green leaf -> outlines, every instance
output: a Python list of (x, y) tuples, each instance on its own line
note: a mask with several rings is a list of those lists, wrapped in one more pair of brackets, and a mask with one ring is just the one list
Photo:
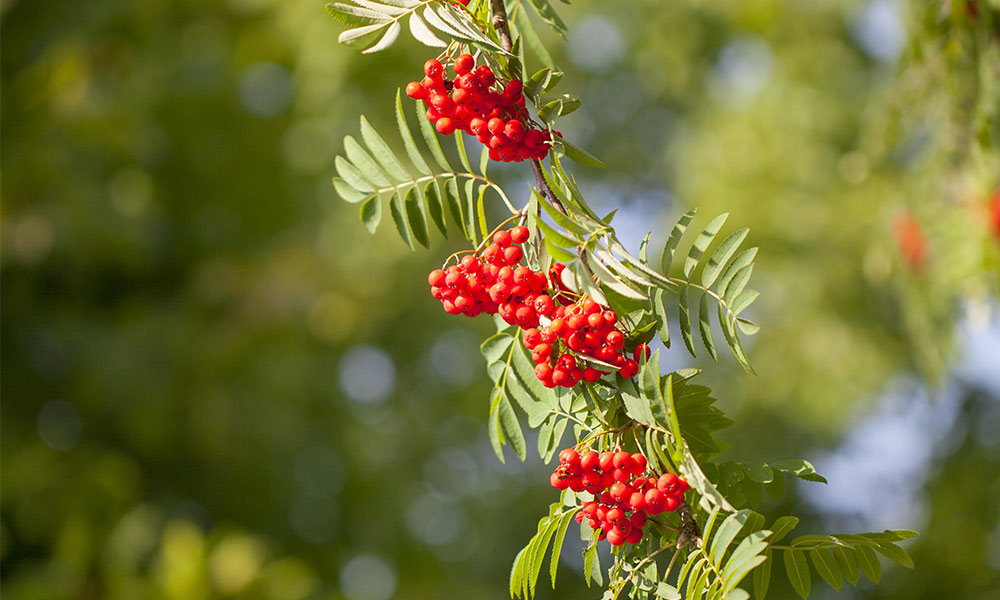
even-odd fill
[(434, 130), (422, 109), (423, 104), (419, 101), (415, 101), (414, 105), (419, 128), (424, 139), (425, 143), (430, 150), (432, 156), (440, 167), (447, 172), (454, 172), (444, 155), (444, 154), (436, 134)]
[(782, 516), (775, 520), (771, 527), (772, 534), (769, 541), (773, 544), (778, 542), (785, 538), (798, 524), (800, 520), (796, 517), (790, 516)]
[(803, 599), (808, 598), (811, 586), (811, 577), (807, 561), (803, 552), (798, 550), (784, 550), (784, 561), (787, 576), (793, 588)]
[(481, 352), (486, 359), (488, 364), (496, 362), (502, 359), (510, 350), (514, 342), (514, 337), (507, 333), (503, 332), (494, 335), (484, 341), (481, 345)]
[(384, 140), (364, 116), (360, 116), (360, 129), (362, 137), (365, 143), (371, 151), (374, 157), (383, 168), (389, 175), (400, 181), (407, 181), (411, 176), (406, 170)]
[(550, 579), (554, 590), (557, 573), (562, 547), (566, 532), (570, 523), (573, 519), (576, 510), (574, 509), (564, 514), (561, 519), (559, 526), (554, 539), (550, 562)]
[(366, 179), (359, 169), (353, 165), (350, 161), (338, 155), (335, 159), (335, 165), (338, 173), (343, 180), (349, 185), (356, 190), (367, 193), (375, 193), (376, 186)]
[(488, 423), (488, 436), (490, 440), (492, 449), (500, 462), (505, 463), (504, 454), (502, 448), (504, 442), (503, 435), (500, 428), (498, 404), (503, 394), (500, 388), (494, 390), (491, 400), (491, 404)]
[(477, 245), (476, 228), (476, 220), (477, 212), (475, 209), (475, 195), (474, 193), (476, 181), (473, 179), (468, 179), (465, 183), (462, 196), (464, 212), (466, 219), (465, 228), (469, 235), (469, 239), (473, 242), (473, 245)]
[(816, 472), (814, 467), (809, 461), (802, 459), (788, 459), (767, 463), (770, 467), (792, 474), (804, 480), (816, 482), (827, 483), (827, 480)]
[(381, 31), (387, 27), (387, 22), (380, 22), (372, 24), (356, 27), (343, 31), (338, 37), (338, 42), (347, 45), (354, 46), (367, 47), (371, 42), (375, 41), (375, 34)]
[(575, 254), (556, 245), (547, 238), (544, 238), (545, 248), (552, 257), (557, 260), (563, 262), (569, 262), (576, 258)]
[(874, 550), (867, 546), (858, 546), (856, 549), (856, 557), (860, 567), (865, 576), (873, 583), (878, 584), (881, 579), (881, 564)]
[[(558, 225), (568, 231), (579, 236), (587, 236), (590, 232), (588, 229), (574, 220), (569, 216), (560, 212), (553, 206), (549, 202), (545, 202), (543, 198), (539, 198), (539, 204), (550, 218)], [(532, 188), (532, 195), (539, 195), (537, 191)]]
[(713, 219), (699, 235), (696, 239), (689, 251), (688, 255), (685, 261), (683, 272), (686, 277), (690, 277), (697, 266), (703, 254), (711, 244), (715, 237), (721, 229), (728, 217), (728, 213), (725, 213)]
[(723, 592), (725, 593), (736, 587), (745, 577), (749, 572), (767, 560), (767, 555), (760, 554), (768, 547), (765, 540), (771, 532), (764, 530), (753, 532), (743, 539), (733, 552), (723, 571)]
[(911, 557), (909, 555), (905, 550), (894, 544), (890, 543), (880, 543), (875, 549), (890, 559), (905, 567), (912, 569), (915, 567)]
[(734, 299), (731, 307), (732, 313), (735, 315), (740, 313), (750, 306), (757, 298), (760, 294), (757, 290), (745, 289)]
[(438, 186), (436, 181), (429, 181), (424, 188), (424, 197), (426, 201), (431, 220), (442, 234), (447, 237), (447, 229), (443, 212), (443, 206)]
[(712, 340), (711, 331), (709, 296), (707, 293), (702, 293), (699, 305), (699, 330), (703, 343), (708, 351), (713, 360), (718, 360), (717, 352)]
[(743, 509), (727, 517), (720, 526), (713, 539), (709, 553), (709, 557), (714, 564), (721, 564), (726, 551), (729, 545), (740, 531), (752, 511), (748, 509)]
[(745, 267), (735, 274), (732, 280), (726, 288), (723, 297), (725, 303), (732, 307), (736, 299), (743, 291), (751, 276), (754, 266), (752, 264)]
[(363, 223), (370, 233), (374, 234), (381, 220), (381, 200), (377, 195), (373, 195), (360, 206), (360, 217)]
[(488, 146), (484, 145), (481, 151), (480, 156), (478, 167), (479, 167), (479, 171), (482, 175), (486, 175), (489, 163), (489, 150)]
[(392, 17), (382, 13), (359, 7), (338, 2), (325, 4), (328, 13), (336, 19), (347, 25), (352, 25), (374, 21), (387, 21)]
[(744, 268), (752, 264), (757, 254), (758, 248), (750, 248), (740, 253), (729, 264), (724, 271), (722, 275), (716, 283), (716, 290), (720, 292), (725, 292), (733, 278)]
[(573, 248), (583, 244), (583, 240), (570, 233), (563, 233), (558, 231), (543, 221), (539, 220), (538, 225), (544, 236), (558, 246), (565, 248)]
[(389, 25), (385, 33), (377, 43), (361, 52), (364, 54), (369, 54), (376, 53), (385, 49), (392, 45), (398, 37), (401, 31), (401, 26), (398, 20)]
[(595, 542), (584, 551), (584, 571), (586, 585), (589, 587), (592, 579), (596, 581), (598, 585), (602, 585), (602, 579), (597, 552), (598, 548)]
[[(397, 88), (396, 96), (395, 111), (398, 129), (402, 138), (405, 150), (411, 163), (418, 172), (424, 175), (430, 175), (431, 171), (418, 148), (416, 144), (404, 114), (401, 97), (401, 90)], [(419, 116), (423, 119), (423, 114)]]
[(739, 245), (743, 242), (750, 230), (745, 228), (733, 234), (722, 243), (711, 256), (702, 274), (702, 285), (709, 289), (728, 262), (738, 249)]
[(772, 550), (767, 550), (764, 555), (766, 559), (758, 569), (754, 570), (753, 583), (755, 600), (763, 600), (766, 596), (769, 586), (772, 561)]
[(482, 237), (484, 241), (489, 234), (490, 230), (487, 223), (485, 205), (485, 193), (490, 188), (485, 184), (479, 185), (476, 204), (476, 212)]
[(474, 172), (470, 163), (467, 152), (465, 147), (464, 138), (460, 131), (454, 134), (453, 136), (457, 150), (459, 155), (460, 161), (465, 170), (470, 173)]
[(403, 197), (397, 192), (392, 195), (390, 202), (390, 211), (398, 233), (403, 240), (411, 250), (414, 250), (413, 238), (407, 225), (406, 210), (403, 203)]
[(612, 290), (625, 297), (640, 300), (648, 300), (648, 296), (644, 293), (627, 284), (605, 267), (599, 258), (588, 247), (586, 254), (588, 261), (586, 265), (598, 278), (601, 282)]
[(416, 185), (408, 189), (405, 195), (404, 205), (409, 225), (414, 237), (424, 248), (428, 247), (428, 232), (426, 222), (418, 196)]
[(656, 285), (638, 273), (633, 271), (627, 267), (613, 255), (610, 251), (598, 246), (593, 251), (609, 268), (623, 278), (642, 288), (652, 288)]
[(444, 197), (453, 221), (455, 222), (464, 238), (469, 239), (471, 234), (466, 230), (466, 221), (464, 212), (459, 194), (458, 182), (456, 177), (451, 177), (445, 180), (444, 191)]
[[(606, 168), (606, 164), (596, 157), (581, 148), (570, 143), (564, 139), (560, 139), (563, 153), (569, 158), (580, 165), (596, 168)], [(561, 114), (568, 114), (565, 110)]]
[(500, 422), (501, 427), (515, 453), (522, 462), (526, 459), (526, 445), (523, 433), (513, 408), (505, 395), (500, 400), (498, 407)]
[(664, 303), (666, 299), (664, 290), (660, 289), (656, 289), (654, 293), (653, 305), (654, 313), (658, 320), (658, 333), (662, 342), (664, 343), (665, 347), (670, 348), (669, 321)]
[(632, 380), (624, 378), (616, 373), (616, 378), (622, 399), (625, 406), (626, 413), (631, 419), (648, 426), (656, 426), (656, 422), (650, 408), (648, 400), (641, 397), (638, 389)]
[(752, 336), (759, 332), (760, 329), (759, 325), (741, 317), (736, 319), (737, 326), (741, 332), (745, 335)]
[(363, 147), (351, 136), (345, 136), (344, 143), (344, 147), (347, 157), (360, 171), (363, 175), (365, 179), (380, 187), (387, 188), (393, 185), (381, 168)]
[(410, 31), (414, 38), (427, 46), (436, 47), (446, 47), (447, 43), (443, 41), (435, 35), (416, 11), (412, 11), (409, 21)]
[(665, 245), (662, 258), (662, 273), (669, 274), (673, 256), (677, 246), (697, 212), (697, 208), (693, 208), (682, 216), (672, 230)]
[(341, 198), (350, 203), (355, 203), (360, 202), (369, 198), (373, 195), (372, 193), (360, 192), (341, 178), (337, 177), (333, 177), (332, 180), (333, 185), (338, 194)]
[[(674, 587), (662, 581), (657, 583), (657, 586), (655, 592), (656, 597), (662, 600), (681, 600), (682, 598), (678, 590)], [(729, 599), (733, 599), (731, 595)]]
[(522, 548), (516, 556), (512, 565), (509, 581), (509, 590), (511, 598), (520, 597), (520, 593), (523, 588), (523, 575), (526, 551), (528, 550), (528, 545), (524, 548)]
[(840, 567), (833, 555), (828, 550), (812, 548), (809, 553), (817, 572), (830, 586), (839, 591), (842, 586), (842, 576)]
[(852, 586), (857, 586), (860, 570), (855, 554), (855, 550), (851, 548), (846, 548), (840, 546), (832, 548), (832, 553), (840, 565), (842, 574)]
[(692, 356), (696, 356), (693, 341), (690, 318), (690, 312), (688, 302), (688, 294), (689, 286), (684, 285), (680, 290), (678, 295), (679, 313), (679, 326), (683, 340), (687, 349)]

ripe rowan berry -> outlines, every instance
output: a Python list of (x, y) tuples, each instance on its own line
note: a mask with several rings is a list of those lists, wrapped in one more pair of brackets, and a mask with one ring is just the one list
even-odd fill
[(427, 76), (433, 78), (442, 75), (443, 71), (443, 67), (441, 62), (436, 59), (428, 59), (424, 64), (424, 71)]
[(454, 60), (453, 69), (457, 75), (463, 75), (472, 71), (475, 67), (475, 58), (469, 54), (461, 54)]

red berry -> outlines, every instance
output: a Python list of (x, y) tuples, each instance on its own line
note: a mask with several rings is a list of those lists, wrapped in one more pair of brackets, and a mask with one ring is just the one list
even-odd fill
[(600, 475), (592, 471), (585, 471), (582, 476), (582, 482), (588, 492), (594, 493), (598, 493), (600, 490), (601, 479)]
[(454, 107), (454, 103), (448, 95), (436, 93), (433, 93), (430, 97), (430, 104), (442, 115), (446, 115), (450, 114)]
[(455, 126), (454, 122), (451, 118), (447, 117), (440, 117), (435, 124), (435, 127), (438, 132), (443, 135), (448, 135), (452, 134), (455, 130)]
[(506, 122), (504, 130), (506, 134), (512, 141), (517, 142), (521, 141), (525, 133), (525, 129), (523, 124), (520, 120), (512, 119)]
[(598, 313), (593, 313), (587, 316), (587, 323), (591, 328), (598, 329), (603, 327), (605, 321), (602, 314)]
[(568, 488), (568, 483), (565, 479), (561, 479), (557, 473), (553, 473), (550, 477), (550, 485), (555, 488), (559, 490), (564, 490)]
[(599, 460), (599, 466), (601, 470), (606, 472), (610, 471), (614, 469), (613, 462), (615, 454), (616, 453), (608, 451), (601, 454)]
[[(641, 530), (645, 525), (647, 521), (647, 517), (646, 513), (638, 510), (631, 516), (630, 521), (633, 527)], [(643, 505), (645, 505), (645, 499), (643, 499)]]
[(424, 98), (427, 92), (426, 88), (418, 82), (414, 81), (406, 84), (405, 92), (407, 96), (413, 99), (420, 100)]
[(632, 544), (637, 544), (641, 541), (643, 533), (641, 528), (634, 528), (626, 537), (626, 542)]
[(424, 71), (427, 76), (432, 78), (440, 76), (443, 72), (443, 67), (440, 61), (436, 59), (430, 59), (424, 63)]
[(609, 543), (613, 546), (619, 546), (625, 543), (627, 537), (618, 530), (613, 529), (607, 533), (607, 539)]
[(647, 460), (645, 456), (640, 453), (635, 453), (631, 456), (633, 463), (632, 473), (637, 476), (643, 473), (646, 469), (647, 464)]
[(538, 379), (543, 381), (549, 379), (552, 374), (552, 369), (550, 365), (546, 363), (537, 364), (534, 370), (535, 374)]
[(675, 487), (678, 480), (678, 477), (673, 473), (663, 473), (658, 479), (656, 485), (657, 489), (662, 492), (666, 492)]
[(472, 71), (475, 67), (475, 59), (469, 54), (463, 54), (457, 57), (453, 65), (453, 69), (457, 75), (463, 75)]
[(528, 241), (530, 233), (527, 227), (522, 225), (518, 225), (511, 229), (511, 238), (514, 243), (518, 244), (522, 244)]
[(560, 452), (558, 457), (561, 464), (572, 467), (579, 467), (580, 463), (580, 454), (573, 448), (565, 448)]
[(428, 276), (428, 281), (431, 286), (437, 287), (443, 285), (446, 278), (446, 275), (444, 271), (440, 269), (434, 269)]
[(469, 127), (472, 134), (478, 136), (487, 131), (487, 122), (483, 119), (479, 117), (473, 117), (469, 122)]
[(509, 96), (514, 97), (521, 93), (523, 88), (523, 84), (520, 80), (514, 79), (509, 81), (504, 90), (504, 94)]
[(477, 272), (480, 267), (480, 261), (473, 255), (467, 255), (463, 257), (460, 263), (462, 269), (467, 273), (473, 273)]
[(519, 263), (523, 257), (523, 253), (520, 247), (516, 246), (511, 246), (504, 249), (503, 253), (504, 257), (504, 261), (508, 265), (514, 265)]
[(535, 301), (535, 310), (539, 315), (548, 316), (554, 310), (554, 304), (550, 296), (544, 294), (537, 297)]
[(581, 458), (581, 468), (586, 471), (591, 471), (597, 468), (599, 464), (599, 456), (596, 451), (590, 450), (585, 453)]
[(497, 118), (493, 118), (488, 121), (487, 126), (488, 131), (494, 135), (499, 134), (503, 132), (505, 127), (505, 123), (503, 119)]
[(527, 349), (534, 349), (540, 342), (540, 333), (536, 328), (531, 328), (524, 331), (522, 338), (524, 344)]
[(627, 461), (631, 461), (631, 454), (623, 450), (617, 452), (614, 457), (613, 462), (615, 468), (623, 468)]

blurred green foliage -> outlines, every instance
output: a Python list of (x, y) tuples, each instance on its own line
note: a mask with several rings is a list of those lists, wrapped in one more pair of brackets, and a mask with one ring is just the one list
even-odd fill
[[(505, 597), (508, 566), (552, 496), (543, 465), (496, 464), (485, 439), (487, 384), (476, 348), (491, 324), (448, 318), (426, 294), (424, 275), (449, 249), (411, 254), (385, 225), (372, 239), (330, 187), (333, 157), (363, 111), (376, 127), (391, 127), (394, 90), (414, 77), (428, 50), (407, 39), (379, 56), (362, 56), (334, 42), (340, 29), (319, 3), (264, 0), (21, 2), (2, 5), (2, 365), (2, 585), (9, 598), (378, 598)], [(570, 27), (569, 42), (542, 34), (567, 74), (559, 89), (579, 94), (585, 105), (559, 126), (610, 165), (606, 171), (578, 168), (588, 197), (647, 226), (698, 205), (706, 215), (728, 210), (733, 228), (749, 225), (761, 251), (756, 276), (763, 292), (755, 317), (763, 326), (750, 353), (761, 377), (737, 377), (736, 362), (725, 358), (715, 384), (740, 423), (728, 436), (744, 457), (785, 458), (833, 446), (893, 376), (910, 371), (946, 380), (958, 315), (995, 307), (999, 245), (985, 218), (987, 196), (998, 184), (998, 36), (996, 2), (910, 2), (783, 3), (771, 0), (582, 2), (560, 7)], [(891, 572), (878, 597), (990, 598), (1000, 583), (995, 437), (968, 432), (998, 410), (995, 392), (964, 390), (958, 419), (927, 468), (913, 572)], [(926, 238), (927, 262), (909, 267), (891, 231), (899, 212), (915, 215)], [(817, 514), (794, 491), (773, 514)], [(561, 576), (559, 598), (585, 595), (582, 578)], [(526, 199), (525, 173), (512, 168), (508, 196)]]

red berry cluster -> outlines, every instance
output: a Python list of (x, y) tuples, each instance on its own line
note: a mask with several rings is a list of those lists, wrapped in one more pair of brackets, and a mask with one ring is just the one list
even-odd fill
[(547, 387), (572, 387), (582, 379), (591, 382), (597, 381), (603, 375), (607, 373), (592, 366), (580, 365), (569, 350), (591, 357), (619, 368), (621, 375), (627, 378), (635, 376), (638, 371), (638, 359), (643, 356), (648, 357), (648, 346), (637, 347), (633, 359), (627, 358), (623, 350), (625, 339), (624, 334), (616, 328), (617, 314), (612, 310), (607, 310), (589, 297), (584, 297), (582, 301), (569, 306), (558, 306), (552, 312), (552, 319), (547, 327), (540, 329), (527, 329), (522, 336), (526, 348), (532, 351), (536, 377)]
[(524, 328), (533, 328), (539, 326), (539, 315), (549, 315), (555, 306), (552, 298), (545, 293), (548, 283), (545, 275), (521, 264), (524, 252), (520, 246), (529, 240), (528, 228), (519, 225), (507, 230), (497, 231), (493, 236), (491, 244), (484, 249), (481, 255), (471, 254), (462, 258), (458, 265), (432, 271), (428, 277), (432, 296), (440, 300), (445, 311), (450, 314), (464, 314), (471, 317), (483, 313), (494, 314), (499, 313), (506, 322)]
[(449, 135), (458, 130), (468, 132), (489, 148), (490, 159), (497, 161), (519, 161), (529, 159), (543, 159), (547, 155), (551, 139), (548, 130), (533, 128), (529, 122), (520, 80), (512, 80), (500, 89), (498, 81), (489, 65), (476, 66), (474, 56), (461, 53), (451, 64), (456, 77), (450, 81), (446, 76), (445, 67), (438, 59), (430, 59), (424, 63), (425, 78), (419, 82), (413, 81), (406, 85), (406, 94), (411, 98), (424, 101), (427, 108), (426, 115), (440, 134)]
[(559, 453), (560, 464), (550, 477), (550, 485), (559, 490), (570, 489), (577, 493), (587, 491), (595, 498), (585, 503), (575, 519), (580, 524), (585, 518), (600, 540), (606, 538), (614, 547), (627, 543), (635, 544), (640, 541), (648, 516), (676, 510), (684, 502), (684, 493), (690, 488), (686, 482), (673, 473), (665, 473), (658, 478), (642, 476), (647, 467), (646, 457), (639, 453), (631, 454), (625, 451), (599, 453), (590, 449), (581, 456), (574, 448), (566, 448)]

